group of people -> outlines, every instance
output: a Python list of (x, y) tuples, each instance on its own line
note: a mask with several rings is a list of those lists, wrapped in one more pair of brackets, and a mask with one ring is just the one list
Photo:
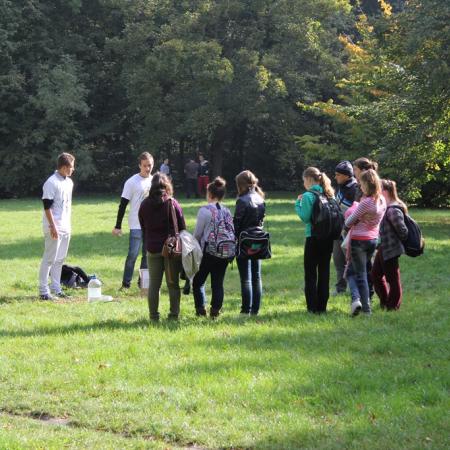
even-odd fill
[[(400, 307), (402, 300), (402, 290), (399, 265), (399, 258), (405, 251), (402, 242), (408, 237), (408, 229), (405, 224), (406, 205), (399, 199), (395, 181), (380, 179), (377, 172), (378, 168), (377, 163), (366, 158), (359, 158), (352, 163), (343, 160), (335, 167), (335, 178), (338, 187), (336, 194), (328, 176), (315, 167), (308, 167), (303, 174), (303, 181), (306, 192), (298, 197), (295, 208), (300, 218), (306, 225), (306, 236), (304, 254), (305, 294), (308, 311), (319, 314), (326, 311), (329, 295), (330, 262), (332, 254), (337, 277), (335, 294), (345, 293), (348, 284), (351, 300), (351, 314), (355, 316), (361, 313), (371, 315), (371, 299), (374, 289), (380, 299), (380, 304), (383, 309), (394, 310)], [(317, 201), (315, 193), (319, 193), (330, 199), (335, 199), (345, 217), (342, 235), (337, 238), (318, 238), (312, 231), (313, 204)], [(372, 264), (375, 251), (376, 255)]]
[[(347, 161), (340, 162), (335, 169), (335, 177), (338, 187), (336, 194), (326, 173), (314, 167), (307, 168), (302, 175), (306, 193), (298, 196), (294, 206), (300, 218), (306, 225), (304, 257), (305, 293), (308, 312), (321, 313), (326, 311), (329, 295), (330, 262), (332, 254), (337, 273), (336, 294), (345, 292), (348, 284), (351, 296), (351, 314), (371, 313), (371, 284), (379, 296), (382, 308), (396, 309), (400, 307), (402, 296), (398, 258), (404, 251), (402, 241), (408, 233), (404, 220), (407, 209), (398, 197), (394, 180), (380, 180), (377, 171), (377, 164), (366, 158), (359, 158), (352, 164)], [(158, 321), (160, 288), (164, 274), (168, 288), (170, 304), (169, 319), (177, 319), (180, 312), (180, 276), (183, 271), (182, 259), (165, 255), (164, 247), (168, 237), (176, 235), (186, 229), (182, 207), (174, 197), (172, 183), (167, 173), (160, 171), (152, 175), (154, 161), (151, 153), (143, 152), (138, 159), (140, 171), (125, 182), (112, 235), (121, 235), (122, 221), (129, 203), (129, 247), (123, 274), (122, 289), (130, 288), (136, 260), (142, 250), (140, 268), (149, 268), (148, 306), (151, 320)], [(255, 175), (247, 169), (236, 176), (237, 197), (234, 215), (222, 204), (226, 191), (226, 182), (221, 176), (206, 184), (206, 204), (199, 208), (193, 237), (201, 250), (201, 261), (192, 278), (192, 288), (196, 315), (207, 316), (205, 284), (209, 275), (211, 284), (210, 318), (218, 317), (223, 307), (225, 274), (230, 260), (230, 253), (218, 254), (211, 244), (217, 233), (214, 227), (219, 223), (229, 226), (237, 247), (236, 258), (241, 287), (241, 314), (255, 315), (259, 314), (262, 293), (261, 260), (239, 251), (239, 237), (242, 233), (256, 228), (262, 230), (266, 211), (265, 196)], [(45, 249), (40, 269), (40, 298), (44, 300), (66, 296), (60, 285), (61, 268), (69, 246), (71, 203), (73, 183), (70, 178), (74, 170), (75, 158), (69, 152), (58, 156), (56, 172), (45, 182), (43, 189), (43, 222)], [(316, 236), (312, 224), (314, 206), (321, 196), (335, 200), (346, 217), (341, 236), (337, 239)], [(378, 245), (378, 250), (372, 266), (372, 257)]]

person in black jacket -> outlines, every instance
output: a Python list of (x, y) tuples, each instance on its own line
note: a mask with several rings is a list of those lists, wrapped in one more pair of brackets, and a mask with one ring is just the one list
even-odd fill
[[(343, 213), (354, 203), (357, 188), (357, 181), (354, 176), (352, 164), (348, 161), (342, 161), (335, 167), (335, 177), (338, 187), (335, 198)], [(338, 295), (346, 291), (347, 283), (344, 277), (346, 258), (341, 246), (342, 242), (342, 237), (334, 241), (333, 250), (333, 259), (336, 271), (336, 281), (335, 290), (333, 295)]]
[[(262, 227), (265, 214), (265, 210), (264, 193), (258, 185), (258, 180), (254, 174), (249, 170), (245, 170), (236, 176), (236, 182), (238, 193), (234, 217), (235, 236), (239, 238), (240, 233), (252, 227)], [(239, 257), (237, 263), (240, 277), (242, 301), (241, 314), (248, 314), (257, 315), (259, 311), (262, 294), (261, 260), (251, 260), (247, 258)]]

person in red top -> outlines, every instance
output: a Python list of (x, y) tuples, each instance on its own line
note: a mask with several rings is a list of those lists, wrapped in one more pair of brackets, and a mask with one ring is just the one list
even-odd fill
[(148, 197), (141, 204), (138, 215), (141, 228), (145, 237), (149, 275), (148, 303), (151, 320), (158, 321), (160, 316), (159, 311), (159, 293), (164, 272), (169, 293), (170, 307), (169, 319), (178, 319), (180, 308), (180, 293), (179, 278), (182, 267), (181, 259), (174, 259), (163, 257), (161, 253), (167, 237), (174, 234), (174, 226), (170, 209), (172, 204), (174, 207), (179, 231), (187, 229), (180, 204), (173, 197), (173, 187), (167, 176), (157, 171), (153, 177)]

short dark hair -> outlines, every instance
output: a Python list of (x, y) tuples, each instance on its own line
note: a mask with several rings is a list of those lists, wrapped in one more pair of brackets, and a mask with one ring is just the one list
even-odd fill
[(219, 177), (216, 177), (212, 182), (207, 185), (207, 190), (210, 195), (214, 198), (219, 200), (219, 201), (223, 199), (226, 193), (226, 182), (223, 178)]
[(75, 157), (72, 154), (65, 152), (61, 154), (60, 154), (57, 159), (57, 169), (61, 169), (62, 167), (71, 166), (74, 161), (75, 161)]
[(154, 159), (152, 155), (148, 152), (143, 152), (138, 156), (138, 160), (139, 164), (144, 160), (149, 160), (153, 166), (154, 162)]

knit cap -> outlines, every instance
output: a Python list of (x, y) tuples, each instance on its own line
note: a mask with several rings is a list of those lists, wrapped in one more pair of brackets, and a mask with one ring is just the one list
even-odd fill
[(335, 171), (337, 173), (338, 173), (349, 176), (349, 177), (353, 177), (353, 167), (350, 161), (342, 161), (336, 166)]

